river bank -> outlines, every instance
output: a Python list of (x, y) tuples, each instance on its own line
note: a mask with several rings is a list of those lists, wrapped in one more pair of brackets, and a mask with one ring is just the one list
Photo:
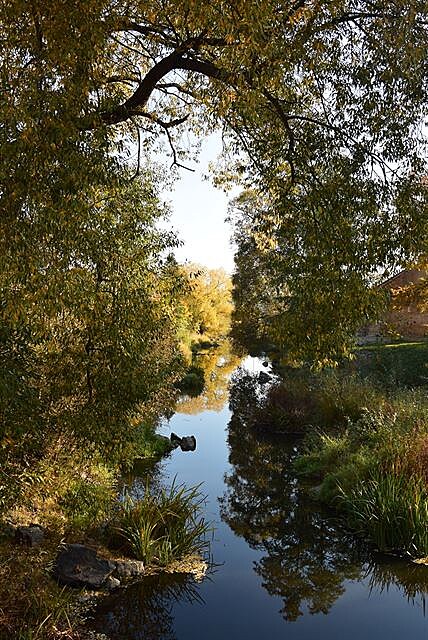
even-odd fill
[[(99, 603), (89, 627), (113, 639), (192, 640), (204, 636), (210, 640), (231, 636), (255, 640), (266, 634), (273, 639), (307, 640), (314, 637), (329, 639), (347, 636), (357, 640), (380, 638), (401, 639), (406, 633), (419, 640), (425, 637), (427, 625), (424, 615), (428, 578), (425, 567), (374, 553), (368, 545), (348, 533), (333, 512), (314, 500), (309, 484), (295, 473), (294, 464), (301, 447), (301, 437), (264, 433), (249, 427), (250, 407), (246, 375), (256, 379), (264, 368), (258, 361), (249, 360), (245, 370), (238, 370), (232, 377), (229, 405), (213, 411), (208, 402), (201, 410), (189, 412), (185, 403), (163, 428), (163, 433), (193, 433), (198, 444), (194, 453), (177, 451), (150, 470), (156, 483), (167, 486), (176, 478), (188, 485), (202, 481), (207, 500), (205, 507), (206, 518), (214, 522), (215, 532), (211, 543), (212, 567), (201, 583), (191, 578), (168, 576), (146, 580), (112, 594)], [(138, 466), (126, 479), (135, 496), (144, 490), (148, 469)]]

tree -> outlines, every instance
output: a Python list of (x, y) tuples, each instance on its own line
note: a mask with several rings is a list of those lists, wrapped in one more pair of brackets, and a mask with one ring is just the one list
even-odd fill
[[(67, 433), (74, 438), (89, 441), (104, 452), (124, 459), (134, 451), (140, 435), (139, 424), (151, 424), (171, 406), (174, 398), (173, 385), (182, 372), (183, 363), (179, 352), (175, 318), (181, 279), (175, 264), (167, 255), (176, 243), (174, 235), (156, 230), (156, 223), (165, 213), (157, 196), (151, 172), (146, 166), (145, 178), (130, 182), (126, 174), (106, 191), (87, 189), (80, 194), (80, 202), (86, 205), (70, 222), (73, 232), (67, 235), (67, 225), (62, 227), (62, 237), (53, 230), (49, 238), (41, 239), (33, 268), (19, 281), (13, 264), (2, 272), (3, 298), (10, 311), (3, 316), (2, 349), (8, 360), (2, 371), (2, 435), (14, 440), (24, 432), (43, 448), (49, 434)], [(9, 277), (19, 295), (13, 314), (12, 288), (7, 290), (4, 282)], [(39, 209), (33, 213), (33, 220), (38, 221)]]
[(232, 285), (231, 279), (223, 269), (209, 269), (201, 265), (189, 264), (181, 267), (188, 282), (188, 290), (182, 302), (183, 308), (183, 314), (186, 319), (187, 328), (190, 333), (187, 339), (196, 347), (200, 343), (216, 343), (225, 339), (229, 333), (233, 306), (231, 293)]
[(184, 156), (177, 137), (187, 126), (200, 133), (222, 124), (231, 152), (238, 152), (236, 174), (269, 197), (271, 216), (255, 215), (254, 224), (276, 246), (276, 272), (292, 294), (277, 331), (285, 345), (294, 343), (296, 353), (310, 352), (315, 359), (345, 351), (350, 331), (372, 307), (367, 289), (371, 271), (388, 268), (419, 253), (427, 238), (426, 191), (419, 178), (425, 173), (423, 121), (427, 94), (427, 12), (425, 0), (329, 0), (320, 4), (311, 0), (214, 2), (130, 0), (127, 4), (94, 0), (61, 3), (51, 0), (11, 0), (0, 5), (1, 76), (2, 80), (1, 124), (1, 266), (5, 316), (25, 316), (23, 305), (9, 306), (17, 287), (31, 290), (44, 267), (46, 238), (61, 242), (79, 232), (88, 190), (116, 182), (120, 155), (132, 139), (138, 146), (136, 173), (142, 170), (141, 156), (147, 148), (156, 149), (162, 136), (170, 147), (173, 164), (183, 164)]

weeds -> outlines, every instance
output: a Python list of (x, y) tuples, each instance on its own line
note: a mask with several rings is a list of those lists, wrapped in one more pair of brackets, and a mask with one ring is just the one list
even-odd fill
[(126, 554), (150, 564), (165, 566), (172, 561), (193, 553), (201, 553), (208, 548), (207, 534), (211, 528), (201, 514), (205, 497), (199, 492), (199, 486), (187, 488), (183, 485), (177, 486), (174, 481), (170, 489), (163, 489), (156, 495), (151, 493), (147, 485), (143, 499), (134, 500), (128, 495), (110, 524), (110, 545), (119, 547)]
[[(327, 401), (318, 406), (318, 423), (323, 422), (324, 428), (310, 431), (306, 438), (305, 449), (295, 462), (295, 469), (300, 474), (308, 476), (321, 483), (317, 496), (323, 501), (345, 509), (350, 527), (364, 533), (381, 550), (399, 549), (413, 556), (428, 553), (428, 400), (425, 388), (413, 389), (396, 388), (392, 391), (375, 387), (366, 396), (364, 390), (369, 384), (354, 374), (343, 385), (342, 374), (328, 374), (324, 379), (320, 397)], [(328, 418), (336, 413), (337, 417), (347, 417), (345, 425), (340, 419), (335, 425)]]

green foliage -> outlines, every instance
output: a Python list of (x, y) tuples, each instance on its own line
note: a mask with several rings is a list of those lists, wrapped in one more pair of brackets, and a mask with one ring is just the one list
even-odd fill
[(127, 496), (108, 527), (111, 533), (110, 544), (117, 545), (126, 554), (150, 564), (165, 566), (171, 562), (190, 554), (203, 552), (209, 546), (206, 536), (210, 528), (201, 515), (204, 497), (199, 491), (199, 486), (187, 488), (183, 485), (179, 486), (174, 482), (169, 490), (163, 489), (156, 495), (151, 493), (147, 485), (142, 500), (134, 500)]
[(193, 365), (187, 370), (186, 374), (182, 380), (177, 385), (180, 392), (191, 397), (196, 397), (200, 395), (203, 391), (205, 386), (205, 378), (204, 371), (201, 367)]
[(141, 427), (140, 439), (135, 451), (139, 458), (160, 458), (170, 452), (172, 447), (169, 439), (156, 433), (151, 425), (143, 424)]
[[(96, 206), (105, 187), (111, 194), (121, 183), (121, 165), (129, 153), (129, 142), (137, 142), (140, 173), (143, 154), (158, 151), (165, 139), (175, 165), (181, 165), (187, 156), (180, 137), (185, 125), (199, 136), (221, 125), (232, 162), (225, 178), (235, 177), (264, 195), (263, 202), (251, 208), (245, 232), (261, 253), (262, 273), (268, 273), (273, 315), (266, 320), (274, 342), (289, 349), (293, 356), (328, 361), (348, 352), (349, 338), (366, 314), (375, 315), (380, 306), (369, 286), (372, 274), (420, 255), (427, 243), (426, 188), (420, 178), (426, 174), (425, 138), (422, 124), (426, 111), (426, 8), (424, 0), (394, 0), (372, 11), (363, 0), (334, 0), (309, 6), (286, 2), (241, 1), (233, 4), (219, 0), (203, 7), (193, 0), (154, 2), (136, 0), (108, 5), (102, 0), (57, 5), (51, 0), (34, 2), (30, 11), (24, 0), (12, 0), (0, 8), (2, 102), (1, 106), (0, 165), (2, 217), (0, 243), (3, 322), (13, 333), (35, 301), (34, 321), (43, 304), (49, 309), (68, 295), (63, 278), (76, 255), (75, 241), (103, 219)], [(263, 294), (256, 268), (249, 268), (248, 280), (255, 276), (254, 289)]]
[(391, 387), (402, 386), (408, 387), (425, 386), (428, 381), (428, 342), (422, 340), (421, 342), (378, 345), (367, 346), (359, 350), (359, 367), (362, 373), (378, 380), (382, 385)]
[[(177, 329), (174, 318), (181, 281), (173, 262), (164, 258), (175, 243), (174, 236), (156, 231), (155, 224), (164, 212), (154, 188), (154, 182), (148, 170), (145, 178), (129, 183), (125, 174), (120, 188), (85, 194), (88, 200), (97, 197), (76, 221), (77, 228), (73, 236), (52, 238), (46, 248), (45, 264), (40, 263), (35, 272), (26, 272), (21, 284), (19, 317), (7, 320), (22, 328), (21, 332), (9, 330), (5, 338), (6, 360), (14, 361), (4, 371), (0, 409), (5, 416), (3, 435), (13, 439), (23, 432), (36, 432), (42, 420), (45, 430), (56, 432), (65, 430), (96, 445), (110, 455), (126, 456), (138, 434), (133, 426), (137, 415), (144, 411), (144, 420), (152, 421), (173, 402), (172, 385), (181, 372), (182, 362), (177, 346)], [(10, 263), (1, 277), (12, 280), (18, 276)], [(2, 290), (6, 296), (12, 295), (14, 285)]]
[(381, 551), (403, 550), (413, 557), (425, 557), (428, 553), (428, 490), (425, 482), (418, 478), (392, 474), (381, 474), (377, 473), (360, 482), (352, 488), (342, 492), (342, 498), (347, 514), (349, 525), (355, 530), (369, 536)]

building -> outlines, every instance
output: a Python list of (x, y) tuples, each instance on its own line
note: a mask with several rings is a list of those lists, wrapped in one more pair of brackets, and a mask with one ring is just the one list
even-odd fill
[(385, 340), (396, 337), (408, 339), (420, 339), (428, 336), (428, 311), (424, 311), (418, 308), (416, 304), (402, 305), (398, 306), (396, 300), (392, 309), (392, 302), (394, 294), (404, 287), (420, 282), (423, 279), (428, 279), (428, 272), (415, 269), (407, 269), (402, 271), (380, 284), (379, 287), (390, 290), (391, 296), (391, 309), (385, 313), (384, 317), (380, 322), (366, 325), (359, 330), (358, 335), (358, 341), (366, 343)]

